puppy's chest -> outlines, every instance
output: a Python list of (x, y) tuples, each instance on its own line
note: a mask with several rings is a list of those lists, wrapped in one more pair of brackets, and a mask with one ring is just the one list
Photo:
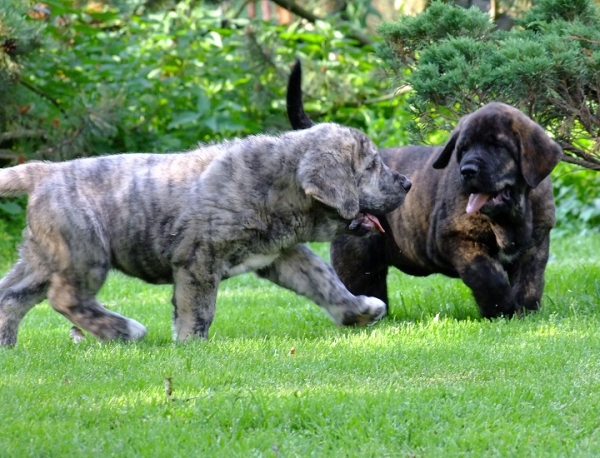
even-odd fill
[(515, 261), (527, 249), (530, 238), (527, 234), (520, 233), (523, 231), (517, 231), (512, 228), (494, 224), (492, 224), (491, 229), (497, 245), (498, 251), (496, 254), (497, 259), (503, 264), (509, 264)]
[(226, 268), (225, 277), (231, 277), (245, 273), (255, 271), (268, 266), (278, 257), (278, 254), (253, 254), (249, 253), (243, 260), (233, 258)]

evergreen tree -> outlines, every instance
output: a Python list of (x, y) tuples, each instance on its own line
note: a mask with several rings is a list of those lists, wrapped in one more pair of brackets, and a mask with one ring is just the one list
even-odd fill
[(400, 83), (412, 86), (410, 101), (417, 119), (411, 130), (421, 138), (438, 129), (450, 130), (460, 117), (491, 101), (501, 101), (518, 107), (547, 129), (563, 147), (567, 156), (564, 160), (600, 171), (600, 20), (600, 8), (591, 0), (540, 0), (508, 32), (494, 29), (486, 14), (475, 8), (463, 9), (436, 1), (422, 14), (382, 24), (379, 30), (386, 41), (378, 49), (378, 54), (385, 59)]
[[(42, 45), (41, 33), (41, 26), (25, 19), (26, 10), (24, 3), (18, 0), (0, 0), (0, 134), (6, 133), (9, 128), (10, 121), (17, 109), (14, 96), (16, 87), (20, 80), (23, 61)], [(5, 137), (0, 137), (0, 142)]]

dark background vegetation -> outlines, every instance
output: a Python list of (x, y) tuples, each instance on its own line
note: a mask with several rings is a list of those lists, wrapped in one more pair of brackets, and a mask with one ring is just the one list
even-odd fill
[[(286, 0), (267, 1), (121, 0), (106, 1), (46, 0), (38, 3), (21, 0), (0, 0), (0, 167), (35, 159), (54, 160), (128, 151), (177, 151), (191, 148), (199, 143), (262, 132), (275, 133), (289, 128), (285, 114), (285, 85), (293, 59), (302, 58), (306, 107), (314, 120), (338, 122), (365, 130), (380, 146), (395, 146), (415, 142), (441, 144), (461, 116), (494, 99), (514, 104), (544, 126), (563, 146), (568, 158), (553, 173), (559, 220), (556, 234), (600, 230), (598, 131), (600, 127), (600, 8), (591, 0), (561, 0), (367, 1), (319, 0), (297, 3)], [(23, 200), (0, 200), (0, 232), (3, 238), (18, 240), (24, 217)]]

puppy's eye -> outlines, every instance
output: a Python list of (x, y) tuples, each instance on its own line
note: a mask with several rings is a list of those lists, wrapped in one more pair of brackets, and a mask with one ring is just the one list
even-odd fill
[(374, 171), (376, 169), (377, 165), (377, 160), (372, 160), (368, 166), (367, 166), (365, 170), (368, 171)]

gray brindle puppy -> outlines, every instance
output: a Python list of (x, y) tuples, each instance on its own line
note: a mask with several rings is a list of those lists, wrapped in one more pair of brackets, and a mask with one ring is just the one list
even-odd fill
[(381, 227), (376, 217), (391, 211), (402, 203), (411, 183), (403, 176), (384, 165), (374, 144), (362, 132), (332, 124), (323, 124), (304, 131), (290, 132), (277, 136), (255, 136), (203, 147), (186, 153), (164, 154), (128, 154), (75, 160), (61, 163), (34, 162), (0, 170), (0, 195), (30, 194), (20, 259), (0, 282), (0, 345), (15, 345), (20, 322), (32, 307), (47, 297), (52, 307), (75, 324), (100, 339), (140, 340), (147, 332), (143, 325), (104, 308), (95, 297), (112, 268), (154, 284), (174, 283), (174, 336), (180, 340), (195, 337), (207, 338), (214, 315), (219, 281), (250, 270), (321, 305), (338, 325), (366, 325), (384, 316), (386, 304), (377, 298), (352, 295), (339, 280), (332, 268), (302, 244), (309, 241), (329, 241), (343, 232), (365, 233)]

